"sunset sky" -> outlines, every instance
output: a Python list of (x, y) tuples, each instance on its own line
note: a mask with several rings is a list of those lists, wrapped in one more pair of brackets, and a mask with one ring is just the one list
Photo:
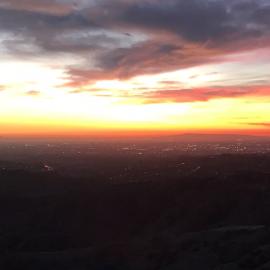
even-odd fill
[(0, 136), (25, 136), (114, 135), (204, 133), (233, 133), (270, 135), (270, 0), (72, 0), (0, 0)]

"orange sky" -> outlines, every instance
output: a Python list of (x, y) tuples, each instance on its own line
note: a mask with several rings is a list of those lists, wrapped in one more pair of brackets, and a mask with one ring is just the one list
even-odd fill
[[(241, 11), (234, 2), (219, 0), (215, 3), (211, 1), (205, 6), (200, 6), (199, 2), (192, 0), (189, 5), (184, 5), (181, 1), (171, 0), (164, 13), (164, 1), (139, 1), (124, 1), (116, 0), (107, 5), (105, 0), (98, 3), (94, 1), (77, 1), (76, 6), (67, 0), (62, 2), (45, 0), (42, 5), (34, 1), (18, 0), (4, 1), (0, 4), (0, 136), (34, 136), (41, 137), (59, 136), (64, 137), (75, 136), (158, 136), (164, 134), (197, 133), (229, 133), (270, 135), (270, 50), (268, 21), (256, 16), (249, 16), (250, 12), (268, 12), (268, 7), (263, 0), (255, 2), (253, 9), (249, 10), (248, 5)], [(196, 18), (192, 23), (181, 10), (192, 12)], [(200, 16), (207, 16), (209, 22), (199, 21)], [(230, 33), (223, 28), (231, 23)], [(214, 30), (211, 25), (212, 21), (216, 25)], [(242, 0), (243, 5), (248, 1)], [(168, 21), (161, 20), (162, 16)]]

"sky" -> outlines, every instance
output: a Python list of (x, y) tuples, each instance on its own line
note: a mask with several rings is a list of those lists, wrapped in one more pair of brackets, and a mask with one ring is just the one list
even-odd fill
[(102, 136), (125, 135), (129, 136), (192, 133), (231, 133), (270, 135), (270, 0), (66, 0), (0, 0), (0, 136)]

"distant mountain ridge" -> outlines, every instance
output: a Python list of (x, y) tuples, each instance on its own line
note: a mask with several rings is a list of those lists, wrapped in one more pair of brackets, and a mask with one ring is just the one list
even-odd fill
[(231, 141), (235, 142), (236, 141), (270, 141), (270, 137), (268, 136), (247, 135), (237, 134), (201, 134), (191, 133), (188, 133), (184, 134), (167, 136), (166, 138), (172, 140), (199, 142), (210, 142)]

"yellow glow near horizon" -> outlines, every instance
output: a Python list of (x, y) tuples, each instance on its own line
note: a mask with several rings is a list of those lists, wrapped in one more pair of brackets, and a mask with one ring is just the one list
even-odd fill
[[(14, 103), (12, 112), (4, 111), (2, 106), (0, 112), (3, 117), (0, 119), (0, 123), (2, 127), (2, 133), (8, 134), (14, 132), (25, 133), (37, 131), (60, 133), (66, 131), (89, 132), (97, 130), (160, 130), (164, 129), (171, 130), (190, 130), (235, 129), (241, 130), (250, 128), (246, 122), (255, 122), (259, 120), (261, 122), (267, 122), (270, 114), (270, 109), (267, 102), (258, 104), (253, 100), (233, 99), (226, 99), (214, 100), (207, 102), (176, 104), (164, 104), (124, 105), (114, 104), (99, 98), (92, 97), (93, 100), (77, 97), (68, 96), (63, 100), (43, 100), (38, 97), (23, 97), (28, 100), (22, 107), (21, 99)], [(254, 130), (261, 127), (254, 126)]]
[[(3, 61), (0, 65), (0, 71), (2, 75), (0, 79), (0, 85), (2, 89), (0, 93), (0, 117), (1, 134), (32, 134), (39, 133), (46, 134), (53, 133), (57, 134), (68, 133), (90, 133), (96, 131), (132, 131), (136, 130), (145, 131), (165, 130), (169, 131), (216, 130), (243, 130), (251, 128), (250, 123), (268, 123), (270, 115), (269, 101), (263, 100), (258, 97), (241, 97), (212, 99), (208, 101), (177, 103), (166, 101), (160, 103), (144, 104), (144, 92), (164, 90), (164, 84), (172, 82), (172, 89), (186, 89), (194, 87), (205, 87), (213, 85), (224, 77), (221, 73), (212, 71), (219, 68), (212, 65), (193, 68), (155, 75), (138, 76), (128, 80), (101, 80), (92, 85), (85, 86), (85, 92), (71, 93), (74, 88), (62, 86), (67, 82), (64, 69), (52, 67), (44, 64), (13, 61)], [(263, 126), (255, 125), (251, 129), (256, 130), (263, 129)], [(31, 95), (30, 91), (38, 91), (36, 95)]]

